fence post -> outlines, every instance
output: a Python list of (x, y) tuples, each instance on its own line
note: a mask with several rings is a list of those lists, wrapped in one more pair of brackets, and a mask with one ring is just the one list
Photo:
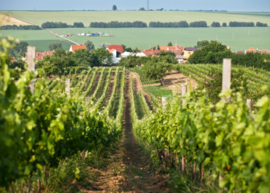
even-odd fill
[(253, 105), (253, 103), (251, 99), (247, 99), (247, 105), (250, 111), (252, 109)]
[[(222, 91), (230, 90), (231, 78), (231, 59), (225, 58), (223, 60), (223, 66), (222, 83)], [(221, 181), (222, 181), (224, 177), (222, 173), (222, 171), (220, 171), (219, 174), (219, 186), (221, 185)], [(226, 102), (230, 101), (230, 97), (226, 98), (228, 99), (225, 98), (221, 99), (225, 102)], [(223, 193), (224, 189), (222, 189), (221, 192)]]
[[(187, 85), (186, 87), (183, 83), (182, 85), (182, 98), (187, 92)], [(186, 104), (187, 103), (183, 100), (185, 99), (182, 99), (182, 104)]]
[[(34, 63), (35, 55), (35, 49), (37, 49), (33, 46), (27, 46), (27, 65), (28, 65), (27, 69), (28, 71), (33, 73), (34, 75), (35, 69), (35, 61)], [(32, 79), (28, 88), (29, 88), (29, 89), (32, 93), (33, 95), (34, 93), (35, 83), (35, 79)]]
[(70, 95), (70, 79), (66, 79), (65, 82), (65, 91), (67, 95)]
[(166, 104), (166, 97), (162, 97), (162, 106), (163, 112), (165, 110)]
[[(185, 159), (185, 155), (183, 155), (182, 160), (182, 171), (185, 176), (186, 173), (185, 164), (186, 160)], [(186, 94), (187, 90), (187, 85), (186, 87), (183, 83), (182, 86), (182, 97)], [(182, 103), (183, 105), (186, 104), (185, 100), (183, 99), (182, 98)]]
[[(223, 61), (223, 67), (222, 82), (222, 91), (230, 90), (231, 78), (231, 59), (228, 59), (224, 58)], [(230, 101), (230, 97), (226, 98), (228, 99), (222, 99), (225, 101)]]

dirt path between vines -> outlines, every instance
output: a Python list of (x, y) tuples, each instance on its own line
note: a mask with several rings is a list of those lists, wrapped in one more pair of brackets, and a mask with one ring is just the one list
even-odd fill
[[(147, 103), (148, 104), (151, 111), (153, 111), (153, 107), (150, 95), (146, 92), (143, 90), (143, 86), (141, 82), (140, 77), (136, 72), (130, 72), (131, 75), (132, 73), (133, 78), (136, 83), (136, 89), (135, 89), (138, 94), (141, 90), (142, 91)], [(155, 85), (160, 85), (159, 83), (157, 84), (152, 84)]]
[(187, 83), (185, 82), (190, 81), (191, 85), (191, 87), (193, 90), (198, 83), (193, 79), (192, 79), (176, 70), (172, 70), (172, 72), (170, 73), (166, 73), (166, 74), (162, 81), (164, 86), (169, 89), (173, 91), (177, 91), (175, 92), (180, 93), (182, 92), (182, 84)]
[(170, 192), (166, 185), (168, 181), (165, 178), (151, 170), (150, 166), (151, 162), (151, 158), (143, 154), (141, 150), (134, 137), (132, 126), (130, 95), (129, 88), (130, 90), (130, 75), (128, 71), (127, 73), (125, 87), (125, 108), (123, 116), (123, 135), (119, 144), (119, 149), (113, 155), (113, 161), (109, 164), (105, 170), (89, 169), (89, 173), (94, 173), (98, 176), (95, 182), (91, 182), (92, 186), (91, 190), (80, 189), (81, 192), (119, 192), (142, 193), (161, 193), (163, 192), (168, 193)]

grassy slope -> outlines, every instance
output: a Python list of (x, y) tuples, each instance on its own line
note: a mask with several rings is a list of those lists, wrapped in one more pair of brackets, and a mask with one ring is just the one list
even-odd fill
[(17, 38), (22, 41), (27, 41), (29, 45), (34, 46), (36, 46), (36, 51), (45, 51), (49, 50), (49, 44), (53, 42), (61, 42), (62, 45), (64, 49), (68, 50), (70, 46), (73, 44), (48, 32), (44, 30), (3, 30), (1, 31), (0, 32), (3, 37), (4, 37), (8, 35), (12, 35), (15, 38)]
[(196, 12), (174, 11), (147, 11), (143, 12), (135, 11), (77, 11), (59, 11), (55, 12), (29, 11), (1, 11), (1, 13), (8, 14), (16, 18), (35, 24), (40, 25), (44, 22), (49, 21), (61, 22), (65, 22), (69, 24), (73, 24), (75, 22), (83, 22), (85, 26), (89, 26), (90, 22), (97, 21), (109, 22), (110, 21), (134, 21), (138, 20), (148, 23), (152, 21), (171, 22), (185, 20), (189, 22), (194, 21), (201, 21), (199, 20), (207, 21), (209, 27), (213, 21), (226, 22), (232, 21), (255, 22), (259, 21), (264, 23), (268, 23), (270, 27), (270, 13), (251, 13), (239, 12), (231, 13), (205, 12)]

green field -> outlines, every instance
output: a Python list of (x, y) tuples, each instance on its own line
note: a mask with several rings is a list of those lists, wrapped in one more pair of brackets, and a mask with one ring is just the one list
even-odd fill
[[(115, 37), (84, 37), (74, 36), (69, 38), (78, 43), (83, 44), (88, 40), (92, 41), (96, 48), (102, 43), (117, 44), (123, 44), (129, 47), (143, 49), (148, 49), (153, 46), (160, 45), (165, 45), (169, 42), (187, 47), (196, 45), (197, 41), (202, 40), (217, 40), (228, 46), (233, 50), (237, 51), (241, 50), (245, 50), (252, 46), (256, 48), (270, 50), (270, 28), (248, 27), (239, 27), (235, 28), (227, 27), (215, 28), (209, 27), (207, 28), (65, 28), (51, 29), (55, 32), (61, 35), (70, 33), (73, 34), (80, 32), (107, 32)], [(270, 13), (240, 12), (207, 12), (161, 11), (146, 11), (144, 12), (134, 11), (56, 11), (52, 12), (48, 11), (0, 11), (0, 13), (8, 14), (24, 21), (39, 25), (46, 21), (65, 22), (72, 25), (74, 21), (83, 22), (85, 26), (89, 26), (90, 22), (97, 21), (109, 22), (110, 21), (133, 21), (137, 20), (147, 22), (154, 21), (169, 22), (185, 20), (189, 22), (202, 20), (207, 21), (209, 26), (214, 21), (225, 22), (234, 21), (259, 22), (267, 23), (270, 27)], [(28, 41), (30, 45), (36, 46), (38, 51), (48, 50), (49, 43), (56, 41), (60, 41), (66, 51), (72, 43), (66, 41), (46, 31), (22, 31), (2, 30), (2, 36), (11, 35), (25, 41)]]
[(0, 33), (2, 37), (7, 37), (5, 36), (10, 35), (14, 37), (14, 38), (18, 38), (20, 41), (24, 41), (28, 42), (29, 45), (34, 46), (37, 48), (36, 51), (41, 52), (50, 50), (49, 49), (49, 44), (53, 42), (60, 42), (65, 50), (68, 50), (70, 46), (72, 43), (54, 35), (50, 33), (45, 30), (2, 30)]
[(129, 47), (143, 49), (147, 49), (150, 47), (158, 45), (167, 45), (170, 41), (175, 44), (181, 45), (187, 47), (196, 45), (198, 40), (216, 40), (216, 39), (226, 45), (230, 46), (231, 49), (237, 51), (242, 50), (246, 50), (252, 46), (256, 48), (266, 49), (270, 50), (270, 28), (256, 28), (252, 27), (238, 28), (232, 28), (228, 27), (226, 28), (142, 28), (82, 28), (73, 28), (51, 29), (61, 35), (69, 33), (79, 33), (96, 32), (106, 32), (115, 36), (116, 37), (100, 37), (72, 36), (68, 38), (76, 42), (83, 44), (88, 40), (92, 41), (97, 48), (100, 44), (106, 42), (112, 44), (123, 44)]
[(265, 23), (267, 23), (270, 27), (270, 13), (236, 12), (200, 12), (178, 11), (0, 11), (0, 13), (3, 13), (33, 24), (40, 25), (45, 22), (49, 21), (60, 22), (64, 22), (69, 24), (73, 24), (75, 22), (83, 22), (85, 26), (89, 26), (91, 22), (101, 21), (105, 22), (114, 21), (143, 21), (148, 24), (150, 21), (171, 22), (181, 21), (184, 20), (188, 22), (197, 21), (205, 21), (208, 23), (209, 27), (213, 21), (220, 22), (240, 21), (245, 22), (255, 22), (259, 21)]

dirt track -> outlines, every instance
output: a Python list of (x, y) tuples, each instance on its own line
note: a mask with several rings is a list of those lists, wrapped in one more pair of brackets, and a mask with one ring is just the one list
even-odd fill
[(108, 166), (104, 170), (100, 170), (92, 168), (88, 168), (89, 173), (93, 173), (97, 177), (95, 181), (89, 181), (89, 184), (91, 184), (91, 190), (80, 187), (80, 192), (118, 192), (141, 193), (161, 193), (163, 192), (168, 193), (170, 192), (166, 185), (168, 183), (166, 179), (159, 174), (157, 174), (150, 168), (151, 160), (150, 156), (143, 154), (142, 150), (136, 141), (133, 134), (132, 125), (131, 111), (130, 94), (129, 90), (130, 88), (130, 77), (128, 72), (126, 77), (125, 90), (125, 108), (123, 116), (123, 135), (118, 145), (119, 149), (113, 154), (113, 159)]
[(182, 92), (182, 84), (187, 83), (185, 82), (189, 81), (191, 85), (191, 87), (193, 90), (198, 83), (194, 80), (190, 78), (176, 70), (172, 70), (172, 72), (166, 74), (162, 81), (164, 86), (169, 89), (173, 91), (177, 91), (175, 92), (180, 93)]

